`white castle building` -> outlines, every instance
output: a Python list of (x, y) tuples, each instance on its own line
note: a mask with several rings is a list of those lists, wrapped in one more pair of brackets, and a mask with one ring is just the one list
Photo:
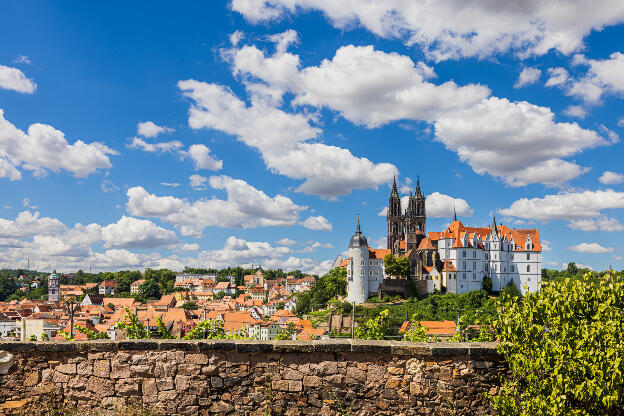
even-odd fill
[(418, 209), (417, 216), (409, 209), (403, 217), (395, 184), (390, 200), (390, 208), (388, 216), (388, 249), (371, 249), (360, 227), (359, 218), (356, 231), (349, 243), (349, 257), (339, 264), (347, 270), (347, 298), (348, 302), (363, 303), (368, 297), (376, 295), (392, 286), (398, 287), (397, 277), (385, 275), (384, 257), (391, 253), (398, 257), (409, 257), (412, 275), (407, 280), (416, 281), (420, 292), (432, 293), (435, 289), (441, 292), (462, 294), (482, 288), (484, 278), (492, 279), (492, 291), (501, 291), (512, 282), (522, 293), (535, 292), (540, 289), (542, 262), (541, 243), (538, 229), (518, 229), (496, 224), (495, 217), (490, 227), (467, 227), (455, 217), (446, 230), (425, 234), (426, 220), (424, 205), (417, 204), (420, 199), (424, 200), (418, 184), (415, 200), (409, 205)]

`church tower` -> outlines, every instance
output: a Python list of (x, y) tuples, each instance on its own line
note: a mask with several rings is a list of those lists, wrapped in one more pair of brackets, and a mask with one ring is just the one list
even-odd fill
[(417, 180), (417, 185), (414, 197), (415, 202), (414, 203), (415, 207), (414, 220), (416, 224), (417, 229), (426, 235), (426, 219), (425, 198), (421, 191), (419, 181), (419, 177)]
[(404, 226), (401, 205), (401, 201), (399, 196), (395, 177), (388, 205), (387, 220), (387, 249), (393, 250), (393, 254), (398, 254), (394, 252), (395, 246), (395, 242), (404, 240)]
[(58, 302), (60, 299), (60, 284), (59, 277), (56, 273), (56, 269), (54, 272), (48, 276), (48, 301), (54, 302)]
[(426, 224), (425, 203), (425, 199), (421, 192), (418, 178), (416, 191), (413, 196), (410, 190), (410, 193), (408, 205), (404, 218), (406, 238), (406, 250), (417, 249), (419, 246), (421, 241), (426, 235)]

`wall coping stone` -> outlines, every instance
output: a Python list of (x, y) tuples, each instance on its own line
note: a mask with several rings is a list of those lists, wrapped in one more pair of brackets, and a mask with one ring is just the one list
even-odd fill
[(341, 339), (335, 340), (296, 341), (289, 340), (281, 341), (233, 340), (120, 340), (58, 341), (39, 342), (27, 341), (0, 341), (0, 351), (5, 351), (17, 353), (28, 352), (104, 352), (127, 351), (160, 351), (181, 350), (189, 352), (234, 351), (242, 353), (284, 353), (339, 352), (370, 353), (415, 356), (424, 357), (449, 357), (453, 356), (488, 357), (495, 359), (502, 359), (497, 351), (498, 342), (453, 343), (439, 342), (431, 343), (417, 342), (373, 340)]

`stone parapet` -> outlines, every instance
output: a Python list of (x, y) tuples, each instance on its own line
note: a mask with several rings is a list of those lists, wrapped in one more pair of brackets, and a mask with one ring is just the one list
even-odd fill
[(71, 342), (0, 342), (0, 414), (22, 413), (41, 404), (45, 400), (78, 408), (98, 409), (100, 415), (114, 414), (124, 407), (151, 409), (155, 414), (188, 415), (236, 414), (247, 415), (351, 414), (356, 415), (479, 415), (492, 413), (482, 393), (495, 393), (502, 377), (508, 373), (506, 364), (497, 352), (495, 343), (417, 343), (392, 341), (336, 340), (319, 341), (179, 340), (94, 340)]

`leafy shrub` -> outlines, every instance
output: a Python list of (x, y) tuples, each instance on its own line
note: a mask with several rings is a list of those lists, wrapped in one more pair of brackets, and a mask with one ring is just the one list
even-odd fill
[(543, 282), (540, 292), (526, 295), (521, 301), (509, 301), (509, 295), (503, 294), (499, 319), (494, 324), (500, 340), (499, 350), (508, 362), (512, 373), (512, 379), (504, 384), (503, 390), (492, 398), (493, 407), (503, 416), (522, 415), (624, 415), (624, 274), (595, 276), (588, 273), (581, 278), (569, 278)]

